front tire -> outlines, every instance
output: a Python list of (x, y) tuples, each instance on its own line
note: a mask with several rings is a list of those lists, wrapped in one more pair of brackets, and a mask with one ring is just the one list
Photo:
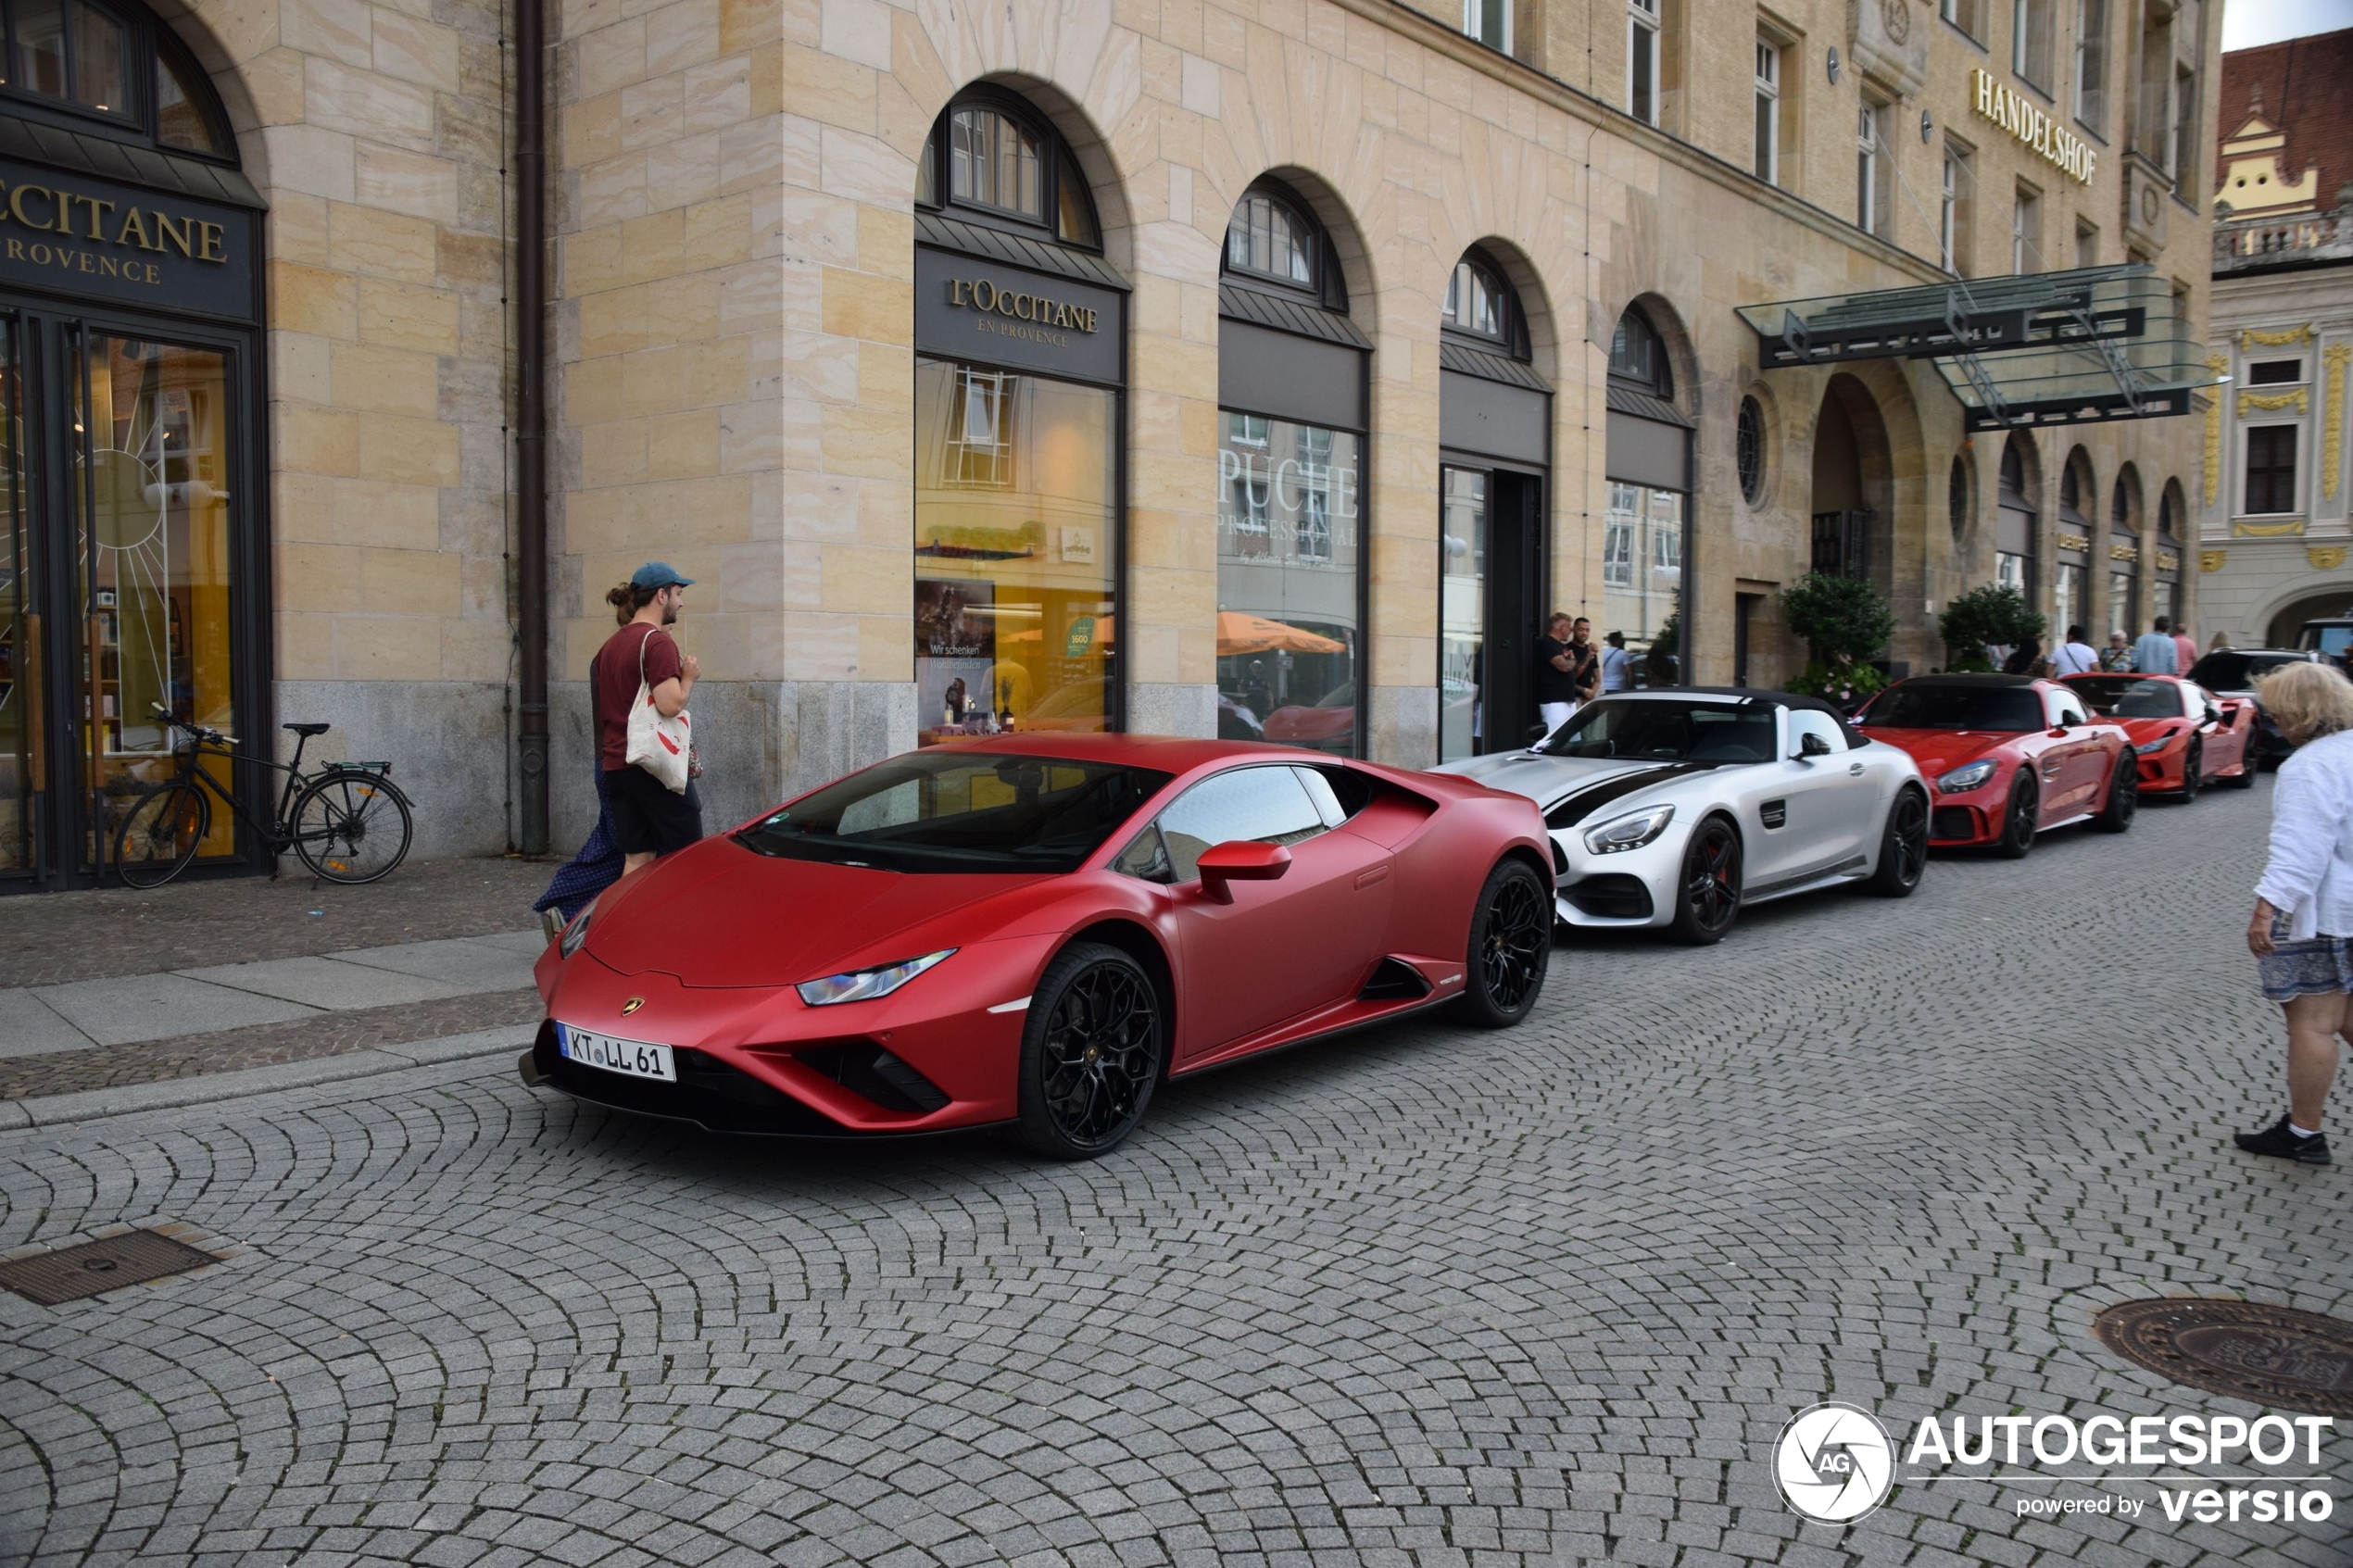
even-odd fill
[(1480, 892), (1470, 921), (1466, 962), (1466, 987), (1455, 1005), (1458, 1015), (1478, 1027), (1499, 1028), (1516, 1024), (1530, 1012), (1547, 975), (1554, 919), (1552, 897), (1540, 874), (1523, 861), (1508, 859), (1492, 869)]
[(209, 830), (209, 803), (199, 786), (184, 779), (172, 779), (154, 785), (141, 795), (119, 825), (114, 847), (116, 872), (125, 884), (135, 889), (152, 889), (170, 881), (192, 862)]
[(2014, 783), (2005, 812), (2003, 834), (1994, 847), (2002, 858), (2021, 859), (2032, 849), (2039, 827), (2039, 800), (2038, 790), (2026, 768), (2022, 766)]
[(1697, 825), (1687, 847), (1678, 888), (1676, 914), (1671, 928), (1678, 939), (1692, 945), (1711, 945), (1721, 940), (1736, 922), (1741, 905), (1742, 848), (1738, 834), (1722, 817), (1709, 817)]
[(1885, 897), (1906, 897), (1919, 886), (1927, 859), (1930, 829), (1928, 802), (1917, 789), (1903, 788), (1889, 809), (1882, 834), (1878, 864), (1867, 884), (1870, 892)]
[(2139, 802), (2138, 773), (2133, 756), (2129, 747), (2120, 751), (2114, 763), (2106, 804), (2101, 811), (2091, 820), (2089, 826), (2101, 832), (2121, 834), (2131, 828)]
[(2194, 803), (2197, 798), (2204, 783), (2202, 772), (2202, 744), (2195, 742), (2187, 748), (2183, 762), (2183, 784), (2177, 796), (2183, 804)]
[(1027, 1012), (1018, 1068), (1018, 1136), (1029, 1151), (1047, 1158), (1074, 1160), (1096, 1158), (1120, 1144), (1139, 1122), (1160, 1078), (1168, 1046), (1165, 1013), (1151, 976), (1132, 955), (1106, 944), (1083, 942), (1065, 947), (1050, 965)]

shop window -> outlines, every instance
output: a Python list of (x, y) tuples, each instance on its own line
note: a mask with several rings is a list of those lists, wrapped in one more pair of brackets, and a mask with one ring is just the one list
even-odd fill
[(1500, 52), (1510, 53), (1512, 46), (1512, 0), (1464, 0), (1463, 29), (1466, 34)]
[(923, 207), (956, 207), (963, 216), (977, 216), (993, 226), (1039, 232), (1062, 243), (1091, 250), (1100, 248), (1100, 229), (1084, 179), (1065, 144), (1025, 106), (1002, 93), (976, 88), (941, 115), (918, 160), (916, 203)]
[(1680, 562), (1685, 498), (1680, 492), (1613, 481), (1604, 522), (1604, 586), (1610, 596), (1604, 602), (1604, 617), (1611, 629), (1623, 630), (1629, 639), (1646, 644), (1672, 610), (1680, 586)]
[(1628, 27), (1628, 112), (1638, 120), (1655, 126), (1659, 123), (1660, 99), (1661, 20), (1664, 0), (1629, 0)]
[(2296, 464), (2298, 427), (2294, 425), (2254, 426), (2245, 431), (2245, 466), (2242, 512), (2251, 515), (2293, 513), (2296, 508)]
[(1743, 496), (1752, 508), (1761, 506), (1765, 498), (1766, 438), (1764, 414), (1760, 404), (1755, 396), (1743, 396), (1736, 417), (1735, 445), (1736, 468)]
[(1949, 141), (1944, 149), (1941, 170), (1939, 218), (1941, 260), (1945, 270), (1957, 276), (1968, 276), (1970, 270), (1970, 220), (1973, 208), (1974, 177), (1970, 150)]
[(2013, 589), (2031, 600), (2032, 596), (2031, 558), (2020, 553), (1997, 552), (1995, 581), (1998, 585)]
[(2013, 0), (2012, 68), (2015, 73), (2047, 94), (2051, 83), (2053, 12), (2059, 0)]
[(1760, 34), (1755, 44), (1755, 67), (1754, 173), (1768, 183), (1780, 182), (1781, 46), (1772, 38)]
[(1010, 391), (1019, 383), (1016, 376), (964, 367), (957, 369), (950, 422), (941, 471), (943, 483), (957, 486), (1010, 487), (1013, 483)]

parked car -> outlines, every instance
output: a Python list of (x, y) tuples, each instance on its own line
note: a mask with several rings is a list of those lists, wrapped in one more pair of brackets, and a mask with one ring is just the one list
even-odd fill
[(1134, 1129), (1160, 1082), (1345, 1028), (1446, 1003), (1472, 1025), (1504, 1027), (1526, 1017), (1545, 981), (1552, 937), (1552, 849), (1532, 805), (1466, 782), (1250, 744), (1125, 735), (1020, 734), (937, 745), (852, 773), (630, 877), (563, 931), (535, 968), (547, 1016), (520, 1065), (524, 1078), (590, 1102), (724, 1131), (842, 1136), (1006, 1125), (1038, 1154), (1080, 1159), (1109, 1151)]
[(2133, 746), (2143, 792), (2170, 793), (2194, 802), (2204, 784), (2211, 781), (2236, 788), (2251, 787), (2256, 775), (2257, 707), (2251, 698), (2223, 698), (2181, 677), (2095, 672), (2068, 677), (2061, 683), (2078, 694), (2095, 716), (2121, 723)]
[(2261, 706), (2255, 685), (2261, 676), (2285, 663), (2325, 660), (2322, 652), (2307, 649), (2225, 649), (2209, 652), (2198, 659), (2187, 673), (2188, 679), (2221, 696), (2253, 702), (2257, 710), (2256, 755), (2259, 767), (2276, 767), (2293, 749)]
[(2353, 613), (2343, 616), (2311, 618), (2305, 621), (2299, 630), (2297, 644), (2298, 649), (2320, 652), (2326, 659), (2342, 661), (2349, 648), (2353, 648)]
[(2139, 777), (2123, 727), (2094, 718), (2078, 695), (2060, 683), (2001, 674), (1944, 674), (1912, 677), (1883, 689), (1856, 719), (1865, 734), (1908, 752), (1935, 792), (1930, 839), (1937, 847), (1990, 847), (2011, 858), (2028, 854), (2039, 834), (2083, 821), (2110, 833), (2129, 830), (2138, 807)]
[(1745, 906), (1844, 884), (1863, 884), (1891, 897), (1909, 895), (1922, 878), (1928, 840), (1929, 794), (1908, 755), (1852, 731), (1829, 704), (1791, 694), (1729, 688), (1691, 687), (1610, 695), (1583, 706), (1567, 723), (1529, 748), (1447, 763), (1439, 770), (1527, 797), (1542, 808), (1557, 859), (1555, 915), (1576, 927), (1667, 928), (1693, 944), (1719, 941)]

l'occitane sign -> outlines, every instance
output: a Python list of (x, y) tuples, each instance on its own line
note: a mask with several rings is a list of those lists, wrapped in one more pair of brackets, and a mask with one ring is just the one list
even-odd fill
[(2080, 182), (2088, 183), (2092, 178), (2097, 155), (2095, 147), (2058, 124), (2055, 118), (1995, 80), (1982, 68), (1972, 68), (1972, 99), (1976, 114), (1994, 123)]

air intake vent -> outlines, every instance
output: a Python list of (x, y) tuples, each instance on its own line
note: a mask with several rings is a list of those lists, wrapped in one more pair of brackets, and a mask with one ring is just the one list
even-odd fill
[(852, 1041), (796, 1051), (796, 1060), (887, 1110), (912, 1114), (936, 1111), (950, 1103), (950, 1097), (917, 1071), (885, 1048), (867, 1041)]
[(1393, 956), (1381, 960), (1360, 992), (1359, 1000), (1414, 999), (1428, 995), (1432, 987), (1418, 971)]

